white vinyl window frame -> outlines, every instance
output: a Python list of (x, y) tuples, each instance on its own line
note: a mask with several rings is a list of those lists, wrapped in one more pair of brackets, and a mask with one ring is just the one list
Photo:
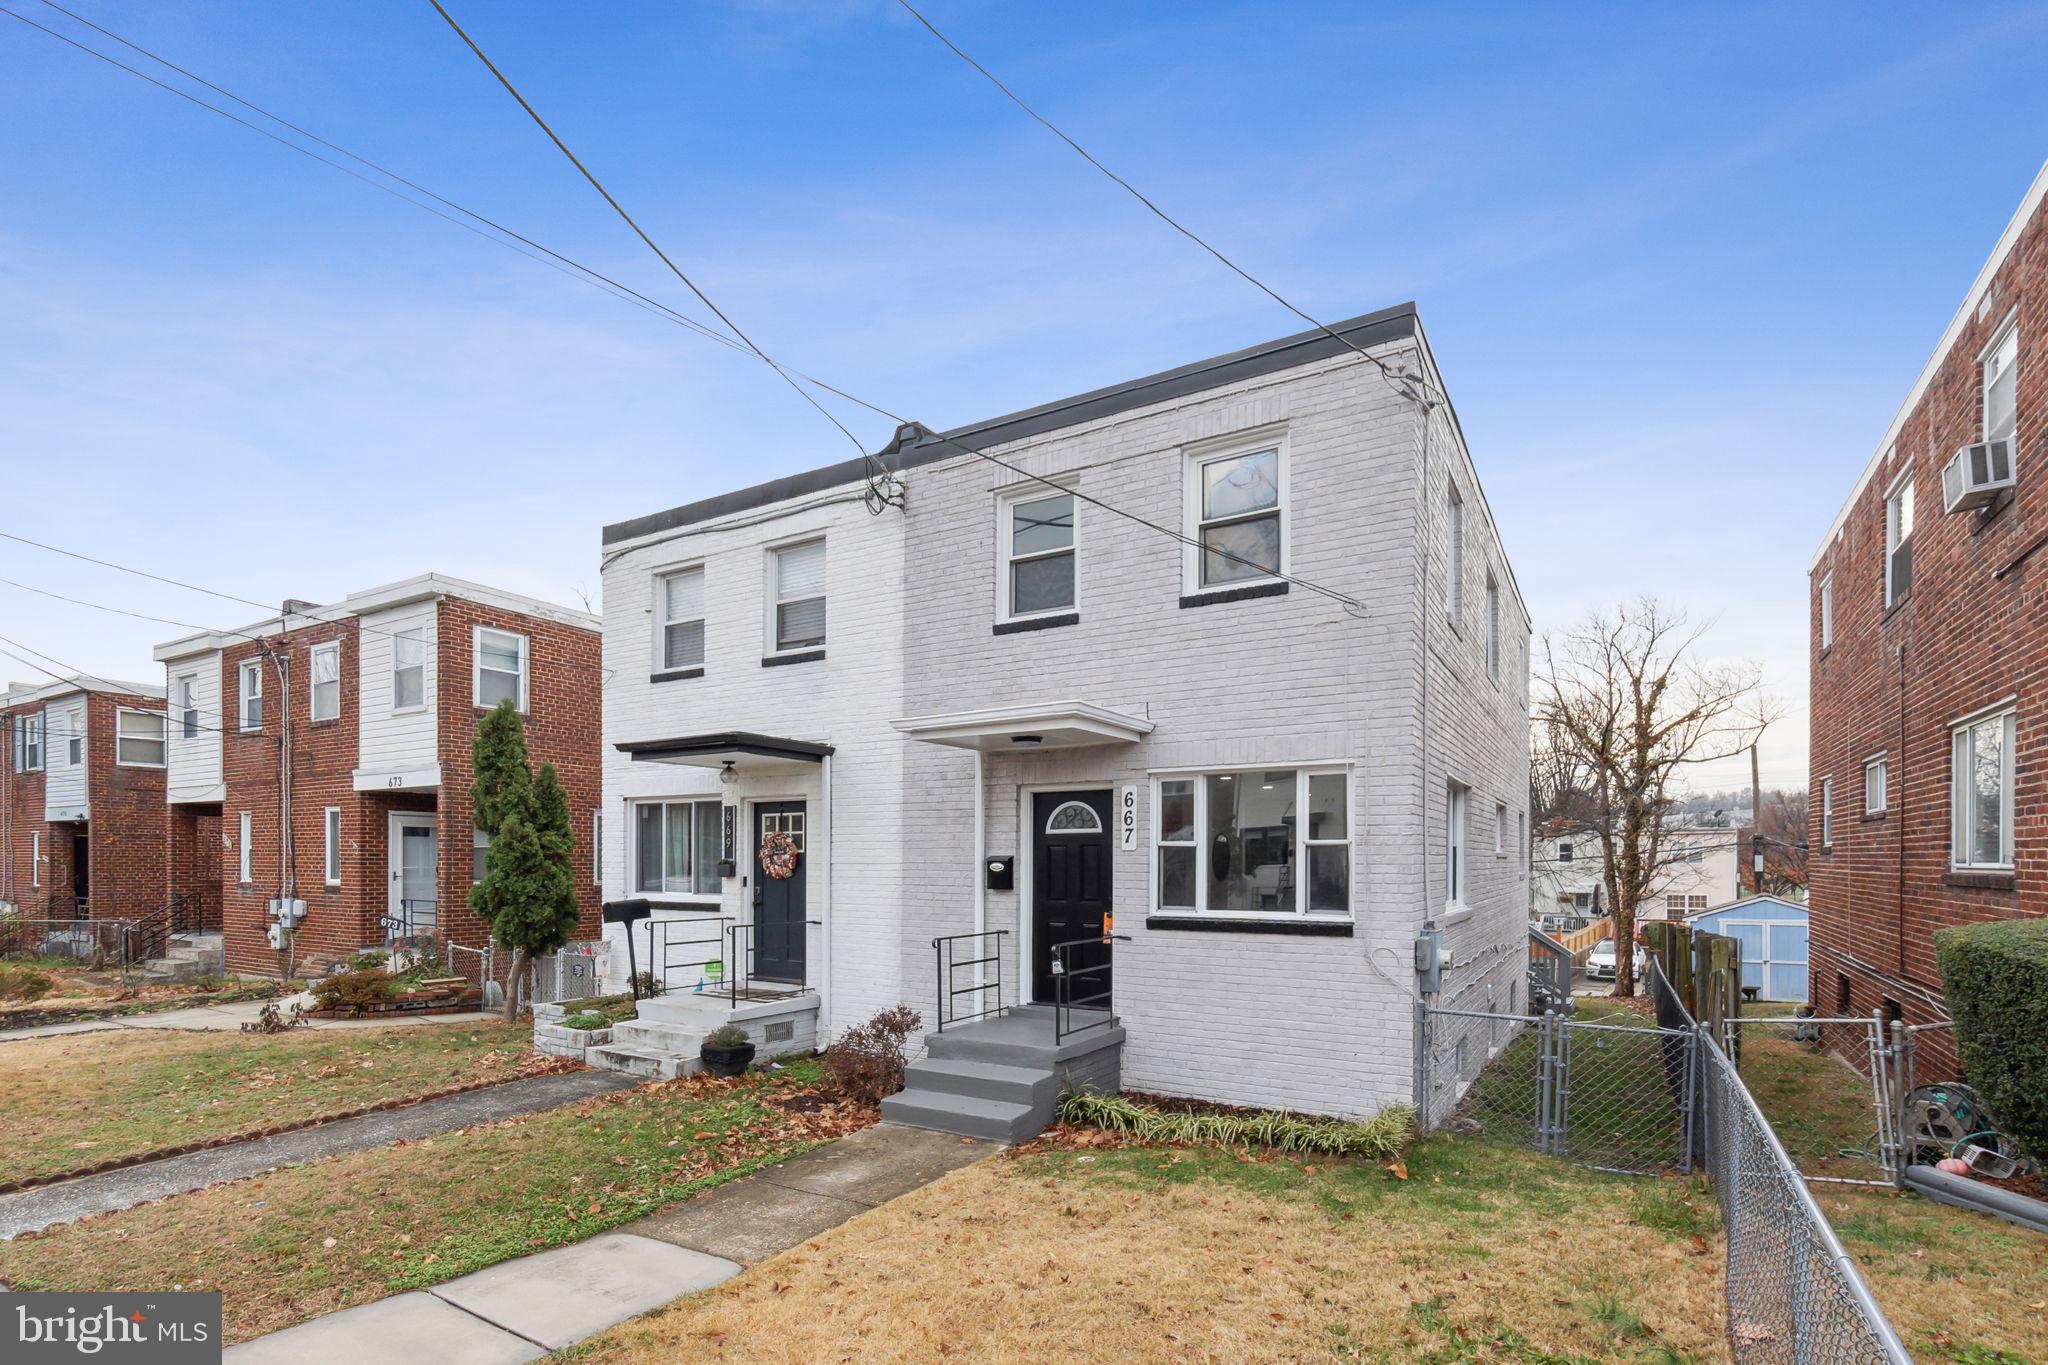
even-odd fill
[[(2016, 310), (2002, 325), (1981, 355), (1981, 421), (1984, 440), (2007, 439), (2016, 460), (2019, 449), (2017, 389), (2020, 335)], [(2005, 408), (2005, 416), (2001, 419), (1994, 410), (1995, 403)]]
[[(165, 714), (136, 708), (117, 707), (115, 727), (115, 763), (121, 767), (162, 769), (167, 765), (168, 731)], [(137, 744), (147, 754), (153, 745), (154, 757), (133, 758), (129, 756)], [(133, 733), (139, 719), (143, 733)]]
[(39, 889), (42, 884), (41, 873), (43, 858), (40, 831), (31, 835), (31, 887)]
[[(1913, 471), (1909, 465), (1887, 492), (1884, 504), (1885, 554), (1884, 561), (1884, 602), (1887, 607), (1894, 605), (1911, 589), (1912, 539), (1916, 524), (1916, 498)], [(1895, 582), (1896, 559), (1903, 549), (1907, 570), (1904, 583)]]
[[(426, 663), (426, 642), (423, 628), (415, 626), (393, 631), (390, 635), (390, 693), (392, 714), (410, 714), (425, 710), (428, 703), (425, 681)], [(408, 678), (418, 700), (404, 700)]]
[[(1342, 924), (1355, 921), (1358, 890), (1355, 835), (1357, 794), (1353, 766), (1339, 762), (1302, 763), (1157, 770), (1149, 774), (1151, 802), (1148, 913), (1169, 918), (1200, 916), (1233, 921)], [(1295, 812), (1307, 811), (1311, 777), (1341, 776), (1344, 784), (1345, 808), (1341, 838), (1310, 838), (1304, 821), (1296, 820), (1294, 846), (1294, 910), (1244, 911), (1211, 907), (1201, 861), (1208, 841), (1209, 779), (1224, 776), (1236, 777), (1280, 772), (1291, 772), (1296, 784)], [(1342, 911), (1308, 909), (1311, 848), (1344, 848), (1346, 906)], [(1161, 849), (1192, 848), (1196, 861), (1193, 879), (1193, 907), (1162, 905)], [(1192, 784), (1193, 812), (1190, 839), (1169, 841), (1163, 838), (1163, 787), (1180, 781)]]
[(340, 887), (342, 880), (342, 865), (341, 806), (326, 806), (323, 815), (323, 869), (325, 886)]
[[(711, 905), (719, 903), (723, 881), (718, 864), (722, 841), (723, 799), (718, 797), (687, 796), (630, 800), (627, 839), (628, 884), (633, 895), (653, 895)], [(659, 850), (664, 865), (655, 872), (656, 886), (646, 885), (648, 871), (643, 864), (641, 811), (650, 808), (660, 810)], [(690, 827), (686, 844), (692, 863), (687, 873), (667, 867), (667, 854), (673, 846), (670, 826), (677, 811), (686, 811)], [(698, 841), (700, 809), (709, 810), (709, 845)], [(699, 852), (712, 852), (710, 869), (696, 866)], [(690, 880), (687, 888), (669, 889), (670, 881)]]
[[(2010, 871), (2014, 866), (2013, 848), (2015, 772), (2017, 753), (2017, 710), (2008, 703), (1957, 722), (1951, 727), (1951, 865), (1959, 870)], [(1978, 793), (1971, 769), (1974, 747), (1988, 738), (1996, 742), (1999, 757), (1997, 847), (1995, 856), (1988, 856), (1976, 836), (1972, 798)]]
[[(309, 652), (308, 682), (309, 716), (311, 721), (318, 722), (338, 719), (340, 715), (341, 697), (341, 647), (339, 639), (313, 645)], [(323, 681), (321, 677), (323, 661), (327, 662), (333, 676)], [(323, 689), (331, 689), (331, 704), (323, 708)]]
[(592, 853), (593, 885), (603, 887), (603, 814), (601, 809), (593, 812), (592, 823)]
[(1463, 495), (1453, 479), (1448, 485), (1445, 511), (1447, 549), (1444, 605), (1447, 618), (1455, 624), (1460, 623), (1464, 606), (1465, 546), (1465, 507)]
[(246, 733), (260, 732), (263, 727), (263, 676), (261, 660), (249, 660), (237, 665), (237, 723), (240, 730)]
[(1494, 809), (1494, 853), (1496, 857), (1505, 857), (1509, 851), (1507, 835), (1508, 813), (1506, 803), (1496, 801)]
[(1470, 913), (1469, 859), (1468, 854), (1469, 830), (1470, 788), (1453, 780), (1446, 784), (1446, 810), (1445, 917), (1455, 919)]
[[(1005, 490), (996, 494), (996, 527), (995, 531), (996, 573), (995, 619), (999, 622), (1024, 621), (1076, 614), (1080, 611), (1079, 555), (1080, 551), (1080, 502), (1069, 483), (1058, 480)], [(1064, 556), (1071, 562), (1069, 601), (1064, 605), (1024, 612), (1015, 611), (1014, 572), (1018, 564), (1052, 559)], [(1017, 554), (1014, 548), (1014, 518), (1017, 508), (1063, 496), (1070, 498), (1066, 545)]]
[(1821, 779), (1821, 842), (1823, 850), (1831, 849), (1833, 842), (1833, 801), (1832, 776)]
[[(708, 576), (706, 566), (702, 562), (663, 568), (653, 575), (653, 598), (651, 612), (653, 628), (651, 673), (656, 677), (703, 671), (708, 653)], [(671, 660), (670, 634), (673, 629), (697, 625), (695, 657)], [(679, 595), (673, 590), (692, 579), (696, 582), (694, 611), (687, 601), (679, 605), (673, 600)]]
[(45, 764), (45, 735), (43, 714), (39, 712), (16, 717), (16, 748), (15, 763), (16, 771), (22, 773), (43, 771)]
[(240, 812), (237, 844), (238, 862), (238, 882), (244, 886), (253, 883), (253, 813), (247, 810)]
[(61, 716), (67, 766), (77, 768), (86, 763), (87, 709), (81, 704), (65, 711)]
[(178, 716), (179, 737), (183, 739), (194, 739), (200, 734), (201, 728), (199, 707), (197, 701), (198, 673), (186, 673), (178, 676), (174, 682), (174, 701)]
[(1832, 645), (1834, 633), (1834, 609), (1833, 572), (1831, 571), (1821, 579), (1818, 592), (1819, 641), (1821, 650), (1828, 650)]
[(1866, 814), (1882, 813), (1888, 809), (1888, 766), (1887, 755), (1883, 753), (1867, 757), (1864, 763), (1864, 810)]
[[(1257, 432), (1236, 434), (1224, 444), (1208, 442), (1186, 448), (1183, 472), (1183, 523), (1188, 543), (1183, 552), (1183, 595), (1192, 596), (1212, 595), (1284, 582), (1292, 564), (1293, 524), (1291, 513), (1291, 460), (1287, 433), (1280, 427)], [(1200, 547), (1205, 529), (1256, 520), (1270, 515), (1277, 516), (1279, 550), (1277, 572), (1212, 583), (1205, 582), (1205, 551)], [(1204, 475), (1208, 467), (1269, 452), (1274, 453), (1276, 493), (1273, 507), (1210, 517), (1204, 517)]]
[[(831, 559), (826, 536), (812, 535), (766, 547), (765, 638), (767, 657), (779, 657), (825, 649), (829, 641)], [(816, 637), (797, 637), (796, 642), (785, 644), (781, 626), (782, 608), (814, 602), (822, 603), (824, 620)], [(825, 558), (817, 591), (805, 591), (802, 587), (788, 588), (784, 581), (786, 556), (816, 548)]]
[(486, 669), (483, 660), (483, 646), (487, 637), (516, 642), (517, 666), (513, 698), (515, 709), (522, 713), (528, 711), (531, 640), (526, 634), (476, 624), (472, 630), (472, 703), (480, 708), (496, 704), (484, 702), (482, 689), (486, 671), (501, 678), (507, 676), (507, 670), (495, 668)]

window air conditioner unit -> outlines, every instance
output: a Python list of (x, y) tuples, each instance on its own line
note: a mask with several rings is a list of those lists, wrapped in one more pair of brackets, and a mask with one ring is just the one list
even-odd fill
[(1998, 439), (1961, 447), (1943, 470), (1944, 503), (1947, 511), (1979, 507), (1989, 503), (2000, 491), (2014, 487), (2010, 439)]

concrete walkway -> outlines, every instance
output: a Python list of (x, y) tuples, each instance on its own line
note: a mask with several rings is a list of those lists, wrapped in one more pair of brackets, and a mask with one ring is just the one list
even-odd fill
[(96, 1214), (113, 1211), (290, 1166), (511, 1117), (543, 1111), (638, 1085), (638, 1078), (592, 1070), (532, 1077), (267, 1138), (262, 1138), (0, 1196), (0, 1240)]
[[(242, 1024), (256, 1020), (266, 1001), (252, 1000), (219, 1005), (193, 1007), (38, 1026), (0, 1032), (0, 1043), (30, 1038), (60, 1036), (121, 1029), (138, 1030), (167, 1029), (191, 1031), (239, 1031)], [(305, 1026), (316, 1029), (353, 1029), (446, 1024), (472, 1024), (503, 1019), (501, 1013), (494, 1011), (431, 1015), (411, 1015), (339, 1020), (308, 1020)], [(302, 995), (279, 1000), (280, 1009), (289, 1010), (291, 1002), (308, 999)]]
[(996, 1150), (992, 1145), (884, 1123), (708, 1192), (671, 1209), (583, 1242), (513, 1260), (435, 1287), (331, 1314), (228, 1349), (223, 1359), (236, 1365), (302, 1365), (307, 1360), (346, 1360), (351, 1365), (522, 1365), (685, 1295), (707, 1289), (880, 1203), (909, 1192)]

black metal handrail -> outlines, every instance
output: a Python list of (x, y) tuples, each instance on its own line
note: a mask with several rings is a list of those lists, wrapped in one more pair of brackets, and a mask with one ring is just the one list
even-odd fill
[(647, 948), (645, 970), (661, 991), (669, 991), (671, 973), (696, 969), (699, 975), (693, 993), (726, 994), (729, 916), (695, 915), (686, 919), (647, 919), (640, 922)]
[[(1101, 934), (1052, 945), (1052, 971), (1055, 999), (1055, 1043), (1063, 1041), (1066, 1037), (1098, 1028), (1113, 1026), (1117, 1021), (1111, 1008), (1113, 981), (1110, 975), (1114, 942), (1130, 942), (1129, 936), (1106, 932)], [(1100, 961), (1074, 963), (1075, 950), (1088, 947), (1101, 948)], [(1073, 1023), (1077, 1010), (1097, 1016), (1079, 1024)]]
[[(808, 993), (808, 950), (801, 955), (802, 970), (798, 980), (792, 983), (780, 978), (771, 978), (772, 988), (764, 991), (756, 983), (757, 930), (762, 927), (755, 923), (731, 923), (726, 928), (729, 949), (725, 964), (726, 989), (729, 1001), (736, 1003), (742, 999), (755, 998), (755, 991), (762, 991), (762, 998), (791, 998)], [(809, 928), (820, 925), (823, 921), (807, 919), (798, 922), (807, 934)]]
[(438, 929), (438, 904), (437, 899), (401, 899), (397, 913), (381, 916), (379, 922), (385, 930), (387, 943), (436, 933)]
[[(936, 1031), (942, 1032), (947, 1025), (1003, 1013), (1002, 984), (1002, 940), (1009, 934), (1008, 930), (989, 930), (934, 938), (937, 997)], [(974, 969), (973, 983), (961, 987), (957, 981), (961, 969)], [(973, 1008), (963, 1009), (960, 1003), (961, 996), (974, 996)], [(993, 965), (993, 979), (982, 969)], [(963, 950), (973, 955), (964, 958), (959, 955)], [(962, 943), (971, 943), (972, 947), (960, 949)]]
[(138, 918), (128, 932), (127, 956), (130, 961), (148, 961), (166, 956), (172, 936), (195, 926), (191, 921), (193, 917), (188, 911), (188, 897), (182, 892), (172, 894), (167, 903)]

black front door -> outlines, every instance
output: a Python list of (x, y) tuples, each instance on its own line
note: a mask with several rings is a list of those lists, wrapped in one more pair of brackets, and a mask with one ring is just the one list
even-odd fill
[[(753, 874), (754, 957), (751, 967), (752, 976), (777, 983), (804, 982), (806, 949), (805, 881), (808, 856), (805, 802), (758, 803), (755, 807), (755, 852)], [(768, 836), (778, 832), (789, 836), (796, 849), (795, 869), (786, 878), (773, 875), (763, 866), (762, 853)]]
[[(1034, 793), (1032, 898), (1034, 955), (1033, 976), (1034, 999), (1042, 1003), (1054, 1003), (1053, 948), (1060, 944), (1101, 935), (1111, 910), (1111, 791), (1105, 790)], [(1108, 948), (1092, 944), (1069, 950), (1068, 967), (1073, 974), (1070, 997), (1075, 1004), (1109, 992)]]
[(90, 899), (90, 877), (89, 836), (85, 833), (74, 833), (72, 852), (72, 873), (74, 900), (74, 913), (82, 917)]

